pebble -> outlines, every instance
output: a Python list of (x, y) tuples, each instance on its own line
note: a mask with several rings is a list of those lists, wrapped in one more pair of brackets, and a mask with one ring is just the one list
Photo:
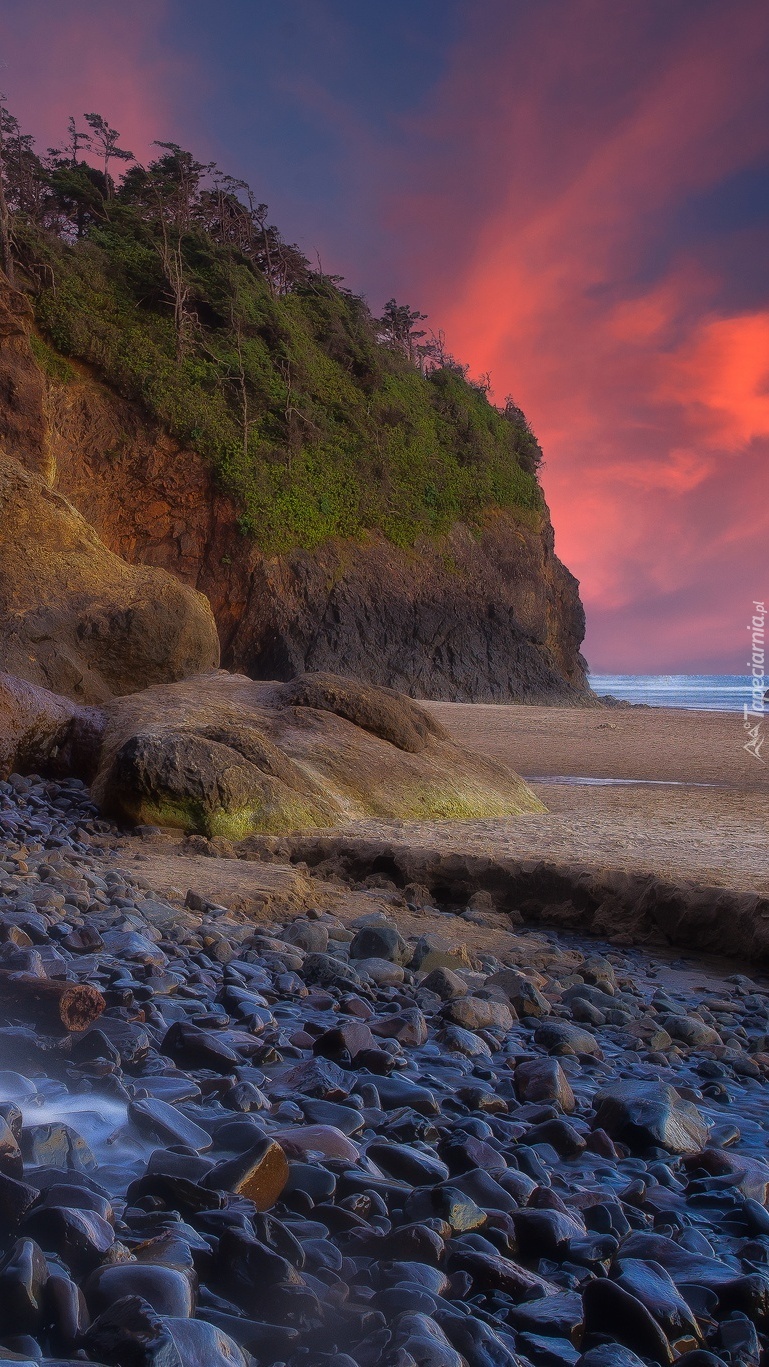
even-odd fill
[[(769, 993), (761, 981), (659, 962), (640, 949), (596, 946), (565, 935), (540, 935), (536, 959), (483, 955), (431, 930), (410, 941), (389, 910), (345, 927), (310, 906), (287, 924), (257, 927), (191, 890), (165, 899), (119, 860), (127, 839), (97, 815), (82, 784), (15, 777), (0, 786), (0, 959), (5, 969), (94, 983), (106, 998), (106, 1011), (83, 1035), (61, 1043), (0, 1012), (0, 1358), (184, 1367), (569, 1367), (756, 1367), (769, 1356), (769, 1109), (767, 1103)], [(413, 889), (422, 916), (449, 922)], [(473, 898), (468, 922), (483, 909)]]

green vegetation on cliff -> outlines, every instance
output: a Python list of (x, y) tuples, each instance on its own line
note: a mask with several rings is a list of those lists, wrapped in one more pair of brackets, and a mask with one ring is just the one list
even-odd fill
[(490, 506), (517, 510), (529, 521), (544, 508), (536, 473), (541, 452), (522, 414), (512, 402), (499, 411), (436, 339), (423, 345), (414, 325), (422, 316), (391, 302), (382, 319), (374, 319), (366, 302), (311, 266), (297, 249), (285, 243), (247, 189), (169, 143), (149, 169), (132, 166), (120, 186), (82, 161), (83, 135), (70, 128), (70, 147), (41, 162), (7, 113), (2, 181), (12, 226), (10, 262), (18, 284), (31, 292), (40, 334), (39, 359), (53, 381), (66, 382), (68, 357), (88, 363), (109, 384), (206, 457), (243, 510), (242, 526), (266, 550), (311, 547), (330, 536), (354, 537), (377, 528), (399, 545), (411, 545), (420, 535), (444, 532), (457, 518), (477, 526)]

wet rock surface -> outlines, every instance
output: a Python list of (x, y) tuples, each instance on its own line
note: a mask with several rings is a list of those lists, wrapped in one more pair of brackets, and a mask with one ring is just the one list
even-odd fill
[(421, 937), (379, 911), (349, 924), (309, 905), (288, 923), (260, 924), (207, 900), (193, 886), (167, 898), (119, 863), (120, 833), (99, 818), (82, 784), (12, 777), (0, 785), (0, 969), (19, 978), (88, 984), (102, 993), (106, 1008), (85, 1031), (49, 1034), (7, 1003), (0, 1007), (0, 1359), (147, 1366), (283, 1364), (294, 1367), (622, 1367), (676, 1362), (685, 1367), (762, 1367), (769, 1347), (769, 988), (764, 981), (556, 932), (500, 939), (498, 956), (440, 936), (449, 919), (437, 907), (425, 912)]

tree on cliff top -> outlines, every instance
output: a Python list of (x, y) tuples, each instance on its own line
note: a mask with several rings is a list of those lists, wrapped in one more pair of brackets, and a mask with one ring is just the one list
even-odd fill
[[(145, 166), (131, 163), (115, 129), (98, 114), (86, 115), (87, 135), (73, 118), (64, 145), (40, 160), (30, 139), (6, 111), (0, 177), (7, 210), (9, 263), (32, 298), (40, 336), (34, 340), (53, 384), (74, 373), (60, 359), (74, 356), (176, 438), (208, 459), (240, 507), (243, 530), (268, 550), (315, 545), (330, 536), (355, 537), (377, 531), (401, 545), (447, 531), (457, 519), (477, 528), (492, 509), (514, 509), (517, 517), (538, 520), (545, 506), (534, 474), (537, 444), (518, 414), (503, 416), (447, 349), (442, 334), (425, 336), (422, 313), (392, 299), (377, 320), (365, 302), (282, 237), (251, 188), (172, 142), (157, 142), (158, 155)], [(116, 160), (127, 168), (119, 184), (109, 174)]]

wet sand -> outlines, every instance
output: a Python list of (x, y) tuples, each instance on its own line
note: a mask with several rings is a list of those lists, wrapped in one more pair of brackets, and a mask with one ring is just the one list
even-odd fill
[[(769, 763), (763, 764), (743, 749), (746, 738), (740, 713), (686, 711), (666, 708), (618, 708), (602, 710), (430, 702), (427, 707), (461, 743), (508, 764), (526, 777), (561, 775), (699, 784), (720, 784), (743, 790), (769, 793)], [(769, 762), (769, 716), (763, 726), (767, 737), (766, 758)]]
[[(565, 708), (429, 703), (430, 710), (461, 743), (508, 764), (526, 777), (548, 808), (548, 814), (497, 821), (422, 824), (408, 829), (410, 839), (463, 850), (493, 850), (504, 855), (628, 870), (764, 892), (769, 891), (769, 768), (744, 750), (745, 735), (740, 714), (640, 708), (599, 711)], [(557, 776), (638, 780), (606, 786), (555, 783), (547, 780)]]

